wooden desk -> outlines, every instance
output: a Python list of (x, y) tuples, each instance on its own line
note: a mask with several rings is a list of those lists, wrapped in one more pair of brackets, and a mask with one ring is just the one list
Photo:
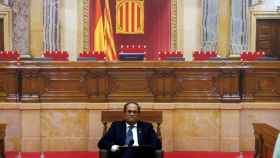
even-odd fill
[(261, 123), (256, 123), (252, 125), (254, 126), (255, 143), (255, 153), (254, 158), (272, 158), (274, 148), (278, 135), (280, 131), (273, 127), (269, 125)]
[(5, 135), (6, 124), (0, 124), (0, 158), (5, 158), (5, 153), (4, 155), (5, 149), (5, 143), (4, 139)]
[(206, 61), (184, 62), (167, 61), (165, 62), (154, 61), (116, 62), (70, 62), (60, 61), (54, 62), (22, 61), (19, 66), (14, 62), (0, 62), (0, 101), (9, 102), (95, 102), (124, 102), (128, 100), (135, 100), (141, 102), (243, 102), (254, 101), (280, 102), (280, 61), (259, 61), (245, 62), (226, 60), (224, 61)]

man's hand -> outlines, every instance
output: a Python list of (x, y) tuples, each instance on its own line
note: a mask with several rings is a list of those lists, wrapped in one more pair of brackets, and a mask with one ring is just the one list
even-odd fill
[(112, 145), (111, 150), (111, 152), (115, 152), (119, 150), (119, 145)]

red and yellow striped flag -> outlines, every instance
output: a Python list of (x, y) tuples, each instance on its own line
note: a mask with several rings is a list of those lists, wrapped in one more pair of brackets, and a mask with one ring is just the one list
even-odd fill
[(104, 17), (104, 23), (105, 45), (105, 50), (107, 54), (107, 59), (110, 61), (116, 60), (117, 58), (116, 50), (115, 45), (113, 30), (112, 26), (110, 10), (109, 1), (107, 0), (105, 0)]
[(100, 0), (93, 0), (93, 6), (92, 4), (94, 10), (93, 25), (92, 27), (94, 28), (93, 35), (93, 46), (95, 51), (104, 51), (105, 42), (104, 33), (104, 28), (102, 15), (102, 11), (101, 4)]

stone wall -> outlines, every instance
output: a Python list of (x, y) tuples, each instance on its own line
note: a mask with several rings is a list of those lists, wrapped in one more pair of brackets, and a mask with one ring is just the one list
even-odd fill
[[(254, 150), (254, 139), (252, 122), (261, 122), (269, 124), (280, 129), (280, 110), (279, 103), (223, 103), (140, 103), (144, 110), (159, 110), (163, 111), (163, 122), (162, 126), (163, 146), (165, 151), (243, 151)], [(7, 123), (6, 140), (6, 151), (41, 151), (98, 151), (97, 143), (102, 134), (101, 113), (102, 110), (114, 109), (121, 110), (123, 103), (42, 103), (36, 103), (32, 104), (26, 103), (16, 104), (0, 103), (0, 123)]]

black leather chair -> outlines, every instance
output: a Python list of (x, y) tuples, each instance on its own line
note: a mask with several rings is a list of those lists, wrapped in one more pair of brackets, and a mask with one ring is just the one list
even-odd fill
[[(161, 141), (161, 133), (160, 126), (162, 122), (162, 112), (160, 111), (141, 111), (139, 118), (139, 119), (145, 121), (153, 123), (151, 124), (156, 124), (156, 131), (157, 135)], [(108, 128), (108, 124), (115, 121), (120, 121), (124, 119), (124, 113), (121, 111), (102, 111), (101, 116), (101, 120), (103, 124), (103, 135), (107, 132)], [(99, 151), (99, 157), (102, 158), (108, 158), (109, 152), (110, 151), (106, 150), (103, 149)], [(163, 150), (156, 150), (155, 153), (155, 157), (158, 158), (163, 158)]]

